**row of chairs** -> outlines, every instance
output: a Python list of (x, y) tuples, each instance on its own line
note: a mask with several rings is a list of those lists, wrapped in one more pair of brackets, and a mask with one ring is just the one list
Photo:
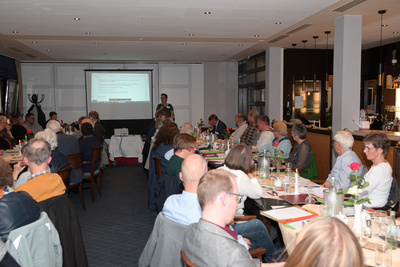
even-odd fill
[[(68, 167), (61, 170), (58, 173), (61, 177), (67, 189), (68, 194), (70, 190), (78, 189), (80, 199), (83, 210), (86, 210), (86, 208), (83, 196), (83, 181), (89, 181), (90, 185), (92, 200), (95, 203), (95, 198), (94, 185), (96, 182), (100, 197), (102, 196), (101, 190), (102, 186), (102, 181), (101, 158), (101, 147), (94, 147), (93, 150), (93, 156), (91, 161), (83, 161), (83, 153), (77, 153), (68, 155), (68, 157), (71, 167)], [(75, 184), (70, 184), (70, 174), (72, 170), (79, 169), (83, 172), (83, 164), (91, 164), (91, 169), (89, 173), (84, 173), (84, 178), (82, 182)], [(95, 167), (97, 162), (98, 168)]]

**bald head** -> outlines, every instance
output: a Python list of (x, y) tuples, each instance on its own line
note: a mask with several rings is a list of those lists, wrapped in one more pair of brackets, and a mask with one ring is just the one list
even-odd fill
[(197, 192), (197, 186), (200, 179), (207, 171), (208, 169), (206, 160), (201, 156), (197, 154), (194, 154), (189, 156), (183, 161), (182, 166), (182, 172), (180, 173), (180, 177), (183, 181), (185, 186), (185, 191), (190, 192), (194, 190), (193, 194)]

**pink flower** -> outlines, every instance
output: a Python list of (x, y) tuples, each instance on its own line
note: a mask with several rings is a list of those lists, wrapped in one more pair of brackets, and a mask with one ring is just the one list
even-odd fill
[(279, 142), (277, 141), (275, 141), (274, 144), (275, 147), (278, 147), (279, 146)]
[(33, 133), (31, 129), (28, 129), (27, 132), (28, 134), (32, 134)]
[(362, 165), (356, 162), (355, 162), (350, 165), (348, 166), (352, 169), (350, 170), (357, 171), (358, 171), (360, 166)]
[(207, 123), (210, 125), (211, 125), (211, 122)]

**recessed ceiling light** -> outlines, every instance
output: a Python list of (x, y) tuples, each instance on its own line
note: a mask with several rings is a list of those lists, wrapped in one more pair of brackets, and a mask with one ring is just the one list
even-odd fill
[(13, 31), (14, 34), (18, 34), (20, 32), (16, 31)]
[(254, 37), (259, 37), (259, 34), (255, 34)]
[(182, 43), (183, 46), (186, 46), (188, 44), (186, 43)]
[(75, 17), (74, 19), (75, 21), (79, 21), (81, 19), (79, 17)]
[(195, 35), (192, 33), (190, 33), (189, 36), (192, 37)]
[(243, 46), (243, 44), (239, 44), (239, 46)]
[(275, 24), (279, 25), (283, 23), (281, 22), (276, 22)]
[(90, 32), (86, 32), (87, 36), (88, 35), (92, 34)]
[(96, 42), (93, 44), (97, 45), (100, 43)]
[(387, 27), (389, 25), (387, 24), (382, 24), (382, 27)]
[(137, 39), (140, 41), (141, 41), (144, 39), (142, 38)]
[(394, 31), (393, 34), (398, 34), (399, 32), (398, 31)]
[(33, 45), (34, 44), (38, 43), (36, 41), (32, 41)]
[(52, 49), (47, 49), (48, 52), (52, 51), (50, 50)]
[(205, 13), (204, 11), (204, 14), (209, 15), (212, 13), (210, 11), (206, 11)]
[(179, 53), (182, 53), (182, 51), (180, 50), (176, 51)]

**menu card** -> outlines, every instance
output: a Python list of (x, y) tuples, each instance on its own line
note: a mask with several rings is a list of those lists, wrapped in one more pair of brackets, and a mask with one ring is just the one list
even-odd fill
[(292, 219), (314, 215), (317, 213), (315, 213), (300, 207), (298, 206), (294, 206), (296, 207), (290, 207), (265, 211), (261, 211), (261, 215), (265, 216), (272, 219), (276, 221), (280, 221)]

